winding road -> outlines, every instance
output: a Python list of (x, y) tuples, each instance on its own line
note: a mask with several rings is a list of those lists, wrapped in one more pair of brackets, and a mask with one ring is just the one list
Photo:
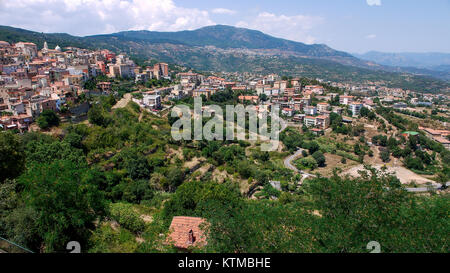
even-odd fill
[[(302, 177), (300, 185), (301, 185), (304, 180), (310, 177), (316, 177), (316, 176), (297, 169), (292, 163), (292, 161), (299, 157), (302, 153), (304, 149), (299, 149), (297, 152), (290, 156), (285, 159), (284, 162), (285, 167), (289, 169), (294, 171), (294, 172), (302, 174)], [(441, 184), (433, 184), (428, 187), (410, 188), (405, 188), (408, 192), (417, 193), (422, 193), (426, 192), (439, 190), (443, 190)], [(448, 187), (450, 186), (450, 182), (447, 182), (446, 185)]]
[[(301, 156), (304, 149), (300, 148), (294, 154), (284, 159), (284, 163), (285, 167), (295, 172), (295, 173), (299, 173), (302, 174), (302, 178), (300, 182), (300, 186), (304, 180), (311, 177), (316, 177), (315, 175), (307, 173), (301, 170), (298, 170), (292, 163), (294, 160)], [(408, 192), (417, 193), (422, 193), (439, 190), (444, 190), (441, 184), (433, 184), (428, 187), (410, 188), (405, 188)], [(280, 131), (280, 132), (284, 131), (287, 127), (285, 122), (286, 121), (282, 120), (283, 125), (281, 130)], [(450, 186), (450, 181), (445, 184), (447, 188), (448, 187)]]
[(305, 179), (312, 177), (316, 177), (316, 176), (297, 169), (292, 163), (292, 161), (299, 157), (302, 153), (304, 149), (300, 148), (297, 152), (290, 156), (285, 159), (284, 162), (285, 167), (295, 172), (296, 173), (300, 173), (302, 176), (300, 183), (300, 185), (302, 184)]

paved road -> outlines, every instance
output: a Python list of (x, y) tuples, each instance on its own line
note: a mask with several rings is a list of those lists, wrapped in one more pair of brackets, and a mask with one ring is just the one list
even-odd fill
[[(410, 192), (418, 193), (431, 191), (440, 190), (441, 190), (442, 186), (441, 184), (436, 184), (438, 185), (432, 185), (429, 187), (411, 188), (406, 188), (407, 191)], [(446, 185), (448, 187), (450, 186), (450, 182), (447, 182)]]
[(316, 176), (297, 169), (293, 164), (292, 166), (292, 161), (299, 157), (302, 153), (304, 149), (302, 149), (300, 148), (297, 152), (290, 156), (285, 159), (284, 162), (285, 167), (294, 171), (294, 172), (302, 174), (302, 177), (300, 182), (299, 185), (301, 185), (305, 179), (312, 177), (316, 177)]
[(284, 160), (284, 163), (285, 167), (289, 169), (295, 171), (293, 172), (301, 173), (301, 171), (297, 169), (293, 164), (292, 166), (292, 161), (299, 157), (302, 153), (303, 149), (299, 149), (296, 153), (288, 157)]

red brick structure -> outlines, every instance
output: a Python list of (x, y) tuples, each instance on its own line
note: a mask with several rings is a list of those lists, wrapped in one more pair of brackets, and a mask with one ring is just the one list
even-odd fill
[(204, 233), (201, 228), (202, 224), (206, 223), (206, 220), (202, 218), (194, 217), (177, 216), (173, 218), (170, 227), (170, 233), (168, 239), (168, 243), (173, 243), (175, 247), (182, 249), (187, 249), (190, 247), (200, 247), (206, 245), (206, 238)]

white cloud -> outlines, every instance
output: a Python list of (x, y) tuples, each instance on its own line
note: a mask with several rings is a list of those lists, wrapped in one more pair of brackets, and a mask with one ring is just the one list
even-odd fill
[(232, 15), (236, 14), (236, 11), (234, 10), (232, 10), (224, 8), (217, 8), (212, 10), (212, 13), (217, 14), (221, 14)]
[(381, 0), (366, 0), (367, 4), (370, 6), (381, 6), (382, 2), (381, 4)]
[(365, 37), (367, 39), (375, 39), (377, 36), (374, 34), (370, 34)]
[(215, 24), (210, 17), (208, 11), (192, 8), (185, 8), (177, 6), (173, 0), (2, 0), (0, 4), (0, 25), (7, 25), (45, 32), (66, 32), (77, 35), (85, 35), (114, 32), (125, 30), (145, 30), (174, 31), (192, 29)]
[(266, 33), (274, 36), (306, 43), (309, 44), (316, 42), (316, 38), (311, 35), (310, 32), (314, 27), (322, 23), (324, 19), (318, 16), (300, 15), (290, 16), (273, 14), (273, 13), (264, 12), (259, 14), (251, 20), (247, 21), (241, 21), (237, 23), (237, 26), (259, 30)]

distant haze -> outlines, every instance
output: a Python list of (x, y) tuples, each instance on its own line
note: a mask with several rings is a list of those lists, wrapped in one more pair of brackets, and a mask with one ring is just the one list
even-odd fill
[(386, 53), (380, 52), (373, 51), (363, 54), (352, 54), (355, 56), (362, 59), (378, 63), (379, 64), (391, 66), (409, 67), (413, 67), (424, 68), (442, 71), (450, 71), (448, 69), (450, 66), (450, 53), (414, 53), (410, 52), (400, 53)]

